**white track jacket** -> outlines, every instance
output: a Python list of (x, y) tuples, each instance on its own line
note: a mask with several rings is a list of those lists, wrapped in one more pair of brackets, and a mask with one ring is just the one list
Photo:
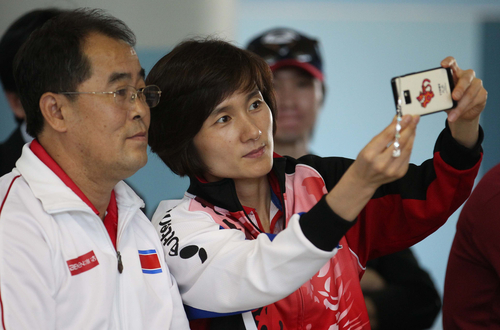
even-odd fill
[[(140, 208), (144, 202), (122, 181), (114, 188), (118, 209), (117, 249), (113, 246), (102, 220), (50, 169), (25, 145), (21, 156), (12, 172), (0, 178), (0, 295), (1, 329), (189, 329), (188, 324), (176, 283), (165, 263), (162, 247), (155, 230)], [(123, 268), (122, 274), (118, 270), (117, 250), (120, 252)]]

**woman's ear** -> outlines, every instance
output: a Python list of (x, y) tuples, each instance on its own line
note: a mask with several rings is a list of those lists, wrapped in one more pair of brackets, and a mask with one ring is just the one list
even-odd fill
[(47, 124), (54, 130), (58, 132), (66, 132), (67, 127), (62, 108), (68, 101), (65, 97), (59, 94), (54, 93), (50, 92), (46, 92), (41, 96), (39, 104), (40, 109), (43, 116)]

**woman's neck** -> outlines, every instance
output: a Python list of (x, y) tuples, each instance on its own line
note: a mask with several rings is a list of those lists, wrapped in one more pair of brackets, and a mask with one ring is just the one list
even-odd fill
[(247, 207), (255, 208), (265, 232), (269, 232), (270, 222), (269, 215), (270, 217), (270, 206), (271, 198), (270, 187), (267, 176), (256, 179), (250, 179), (234, 180), (236, 189), (236, 192), (241, 204)]

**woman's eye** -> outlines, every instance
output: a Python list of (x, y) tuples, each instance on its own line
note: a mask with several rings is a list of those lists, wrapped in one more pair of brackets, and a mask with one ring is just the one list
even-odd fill
[(258, 101), (253, 102), (250, 107), (250, 110), (254, 110), (258, 108), (259, 108), (262, 103), (262, 101), (260, 100), (256, 100)]
[(217, 123), (224, 123), (228, 121), (229, 121), (230, 117), (228, 116), (223, 116), (219, 118), (216, 122)]

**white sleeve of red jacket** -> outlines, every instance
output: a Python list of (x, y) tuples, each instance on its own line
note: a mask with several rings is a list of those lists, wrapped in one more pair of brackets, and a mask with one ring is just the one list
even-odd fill
[(152, 220), (162, 242), (167, 263), (178, 283), (184, 304), (195, 309), (208, 312), (227, 313), (248, 310), (267, 305), (283, 298), (295, 291), (318, 271), (338, 250), (324, 251), (318, 248), (304, 236), (299, 223), (300, 215), (294, 215), (290, 220), (287, 228), (276, 235), (261, 234), (254, 240), (246, 240), (244, 234), (236, 229), (228, 229), (220, 230), (220, 226), (204, 211), (188, 211), (191, 199), (187, 197), (170, 212), (165, 212), (170, 209), (166, 203), (161, 202)]

